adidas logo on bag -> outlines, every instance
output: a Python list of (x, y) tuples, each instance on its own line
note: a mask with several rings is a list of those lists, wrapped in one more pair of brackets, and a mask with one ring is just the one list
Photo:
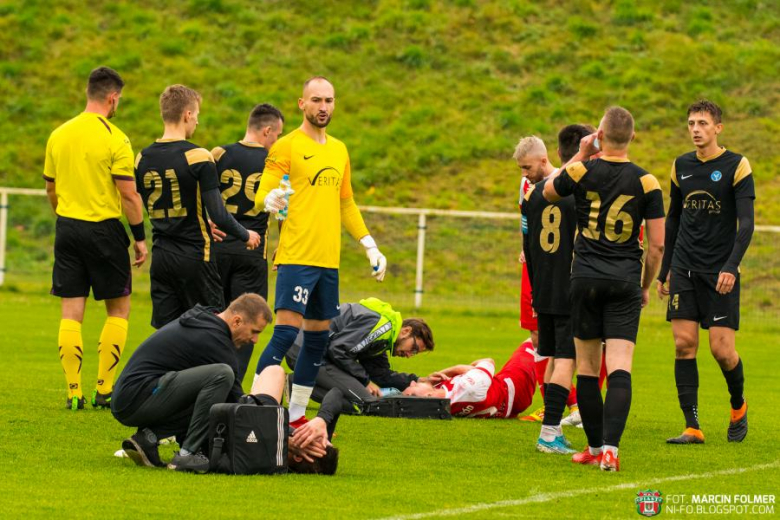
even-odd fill
[(250, 431), (250, 433), (247, 438), (246, 441), (248, 443), (256, 443), (259, 441), (258, 440), (254, 432), (255, 431)]

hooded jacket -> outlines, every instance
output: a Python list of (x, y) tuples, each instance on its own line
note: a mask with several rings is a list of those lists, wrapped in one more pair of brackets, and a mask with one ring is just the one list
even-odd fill
[[(387, 303), (375, 298), (368, 298), (356, 303), (340, 304), (340, 315), (331, 320), (329, 331), (329, 342), (324, 361), (334, 365), (357, 379), (365, 386), (371, 381), (382, 387), (390, 387), (404, 390), (414, 381), (418, 379), (417, 375), (398, 372), (391, 369), (388, 351), (391, 355), (402, 325), (402, 316)], [(297, 359), (303, 343), (303, 334), (301, 330), (289, 354), (290, 358)]]
[[(227, 364), (237, 375), (238, 367), (237, 350), (233, 343), (229, 325), (217, 315), (218, 309), (196, 305), (179, 318), (161, 328), (145, 340), (133, 353), (115, 384), (112, 399), (112, 410), (115, 415), (129, 415), (135, 412), (152, 393), (161, 377), (169, 372), (177, 372), (196, 367), (213, 364)], [(240, 382), (237, 376), (228, 398), (228, 402), (236, 402), (243, 393)]]

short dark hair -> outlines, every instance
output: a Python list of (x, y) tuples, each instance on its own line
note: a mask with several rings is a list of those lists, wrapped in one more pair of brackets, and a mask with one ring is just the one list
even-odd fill
[(422, 318), (410, 318), (402, 320), (402, 327), (410, 327), (412, 337), (419, 338), (422, 340), (426, 351), (433, 351), (435, 346), (432, 332), (428, 324)]
[(698, 113), (705, 112), (710, 114), (715, 124), (721, 123), (722, 117), (722, 109), (715, 103), (705, 99), (702, 99), (690, 105), (687, 111), (687, 116), (689, 116), (693, 113)]
[(579, 150), (580, 142), (582, 138), (593, 133), (594, 130), (589, 130), (585, 125), (579, 124), (572, 124), (561, 129), (558, 135), (558, 149), (562, 163), (568, 162)]
[(255, 130), (259, 130), (265, 127), (275, 125), (279, 121), (284, 122), (284, 118), (280, 110), (269, 104), (264, 103), (256, 105), (251, 112), (247, 123), (247, 127)]
[(624, 108), (618, 106), (614, 106), (607, 109), (603, 118), (603, 123), (604, 139), (621, 148), (627, 146), (630, 142), (634, 133), (634, 119), (630, 112)]
[(125, 84), (120, 75), (114, 70), (105, 66), (100, 66), (91, 71), (88, 79), (87, 90), (87, 97), (92, 100), (103, 100), (110, 94), (116, 92), (121, 92)]
[(160, 96), (160, 105), (161, 115), (164, 122), (173, 123), (178, 123), (186, 110), (194, 106), (199, 106), (202, 100), (201, 95), (196, 91), (190, 88), (180, 84), (175, 84), (167, 87)]
[(268, 325), (273, 321), (273, 316), (269, 306), (263, 297), (254, 293), (245, 293), (240, 296), (231, 302), (227, 309), (231, 313), (240, 315), (252, 322), (256, 321), (258, 317), (262, 317)]
[(297, 461), (291, 458), (288, 462), (288, 467), (291, 472), (303, 474), (313, 474), (334, 475), (338, 467), (339, 449), (333, 446), (327, 446), (325, 455), (320, 458), (314, 458), (314, 462), (309, 462), (304, 459)]

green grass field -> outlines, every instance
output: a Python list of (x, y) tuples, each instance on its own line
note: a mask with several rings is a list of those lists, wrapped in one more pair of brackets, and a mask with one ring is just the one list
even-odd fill
[[(671, 336), (667, 324), (656, 317), (661, 304), (654, 303), (652, 315), (643, 319), (635, 361), (633, 406), (621, 449), (622, 472), (606, 475), (591, 467), (576, 467), (565, 457), (534, 452), (539, 425), (510, 420), (468, 420), (438, 421), (343, 417), (334, 443), (341, 449), (341, 464), (335, 477), (289, 475), (270, 477), (197, 476), (135, 467), (129, 460), (111, 456), (132, 430), (117, 423), (107, 411), (70, 412), (64, 409), (65, 385), (55, 346), (59, 316), (58, 300), (46, 294), (44, 279), (26, 283), (17, 281), (15, 291), (0, 290), (0, 379), (5, 389), (0, 395), (0, 457), (6, 474), (0, 481), (2, 516), (93, 518), (184, 517), (213, 518), (416, 518), (461, 515), (472, 517), (621, 518), (636, 517), (635, 496), (640, 489), (658, 489), (665, 494), (776, 494), (780, 483), (780, 451), (776, 434), (780, 421), (776, 413), (779, 385), (776, 375), (777, 324), (747, 318), (737, 340), (747, 375), (747, 394), (750, 404), (750, 432), (744, 444), (727, 444), (728, 401), (723, 377), (704, 347), (700, 361), (701, 382), (700, 395), (701, 419), (708, 442), (703, 446), (669, 447), (663, 439), (679, 432), (683, 425), (676, 399)], [(456, 311), (431, 308), (422, 313), (433, 328), (438, 348), (432, 353), (393, 363), (397, 369), (422, 373), (489, 355), (501, 364), (524, 338), (513, 309), (481, 313), (479, 309)], [(151, 332), (147, 278), (137, 278), (129, 340), (123, 359)], [(85, 345), (95, 344), (103, 319), (102, 305), (90, 302), (84, 328)], [(97, 366), (96, 349), (87, 349), (83, 372), (85, 387), (89, 392)], [(583, 430), (573, 429), (566, 432), (577, 448), (586, 445)], [(270, 328), (261, 337), (255, 358), (270, 336)]]

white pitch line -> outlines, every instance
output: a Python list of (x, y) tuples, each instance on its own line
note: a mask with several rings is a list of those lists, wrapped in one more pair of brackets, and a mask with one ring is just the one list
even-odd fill
[(490, 509), (545, 502), (588, 494), (632, 488), (646, 488), (651, 485), (667, 482), (696, 479), (711, 478), (719, 476), (739, 474), (748, 472), (780, 467), (780, 459), (770, 463), (757, 465), (745, 468), (738, 468), (698, 474), (693, 474), (663, 477), (640, 482), (625, 483), (609, 486), (538, 494), (518, 499), (476, 504), (470, 506), (454, 509), (446, 509), (421, 513), (384, 517), (377, 520), (413, 520), (436, 516), (436, 517), (461, 515)]

